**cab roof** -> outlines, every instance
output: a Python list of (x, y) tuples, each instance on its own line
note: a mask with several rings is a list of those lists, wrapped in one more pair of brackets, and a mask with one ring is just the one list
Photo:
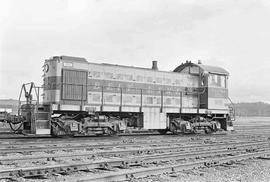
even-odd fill
[(187, 61), (187, 62), (183, 64), (183, 63), (174, 69), (174, 72), (183, 72), (181, 71), (187, 67), (198, 67), (204, 71), (208, 72), (209, 73), (219, 74), (224, 75), (229, 75), (229, 72), (227, 71), (223, 68), (215, 66), (212, 66), (200, 64), (196, 64), (189, 61)]

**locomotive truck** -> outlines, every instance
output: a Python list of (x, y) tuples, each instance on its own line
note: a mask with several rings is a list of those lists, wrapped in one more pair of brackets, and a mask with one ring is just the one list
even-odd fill
[[(181, 64), (172, 71), (159, 71), (157, 65), (157, 61), (153, 61), (152, 68), (144, 68), (120, 65), (91, 63), (84, 58), (65, 56), (55, 56), (45, 61), (43, 67), (43, 83), (42, 87), (36, 87), (33, 83), (23, 84), (20, 95), (20, 100), (24, 92), (26, 102), (19, 102), (19, 111), (17, 116), (7, 115), (4, 120), (10, 124), (14, 130), (37, 135), (74, 136), (101, 135), (110, 135), (122, 133), (129, 133), (155, 131), (164, 134), (169, 131), (174, 134), (181, 133), (194, 133), (202, 131), (210, 133), (222, 130), (233, 130), (234, 111), (233, 106), (228, 96), (228, 79), (229, 73), (224, 69), (220, 67), (204, 65), (200, 61), (196, 64), (189, 61)], [(39, 99), (41, 90), (43, 90), (42, 99)]]

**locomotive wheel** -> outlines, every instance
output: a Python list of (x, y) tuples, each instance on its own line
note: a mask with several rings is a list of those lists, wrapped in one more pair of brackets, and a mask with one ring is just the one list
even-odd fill
[(181, 131), (183, 134), (187, 133), (186, 125), (185, 124), (181, 126)]
[(158, 131), (161, 135), (165, 135), (166, 134), (168, 130), (166, 129), (159, 129)]
[(52, 136), (57, 137), (61, 137), (65, 135), (65, 130), (64, 132), (62, 126), (60, 126), (60, 123), (55, 122), (57, 121), (52, 121), (51, 124), (51, 132)]
[(51, 132), (52, 136), (56, 137), (60, 137), (59, 136), (58, 132), (59, 134), (58, 130), (58, 126), (52, 123), (51, 126)]
[(177, 134), (177, 129), (175, 125), (171, 123), (170, 124), (170, 130), (173, 134)]
[(120, 133), (120, 130), (119, 125), (115, 125), (113, 129), (113, 130), (115, 133), (116, 134)]
[(70, 126), (67, 125), (64, 127), (66, 135), (65, 136), (69, 137), (73, 137), (74, 135), (71, 131)]
[(210, 128), (207, 128), (203, 131), (205, 131), (205, 134), (211, 134), (212, 132)]
[(107, 128), (107, 130), (106, 130), (108, 135), (111, 136), (113, 136), (117, 134), (118, 133), (111, 128)]
[(217, 127), (215, 123), (212, 125), (213, 131), (217, 131)]

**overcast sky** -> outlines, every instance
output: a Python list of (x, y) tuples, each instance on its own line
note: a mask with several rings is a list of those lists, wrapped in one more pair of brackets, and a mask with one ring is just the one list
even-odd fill
[(204, 64), (222, 66), (230, 72), (229, 94), (233, 101), (238, 102), (243, 101), (247, 102), (262, 101), (270, 103), (270, 0), (203, 0), (91, 0), (0, 0), (0, 99), (13, 98), (18, 98), (20, 86), (24, 83), (33, 81), (38, 85), (42, 85), (42, 66), (45, 59), (55, 55), (66, 55), (84, 57), (89, 61), (98, 63), (105, 62), (115, 64), (130, 65), (144, 67), (151, 67), (151, 60), (158, 60), (159, 69), (170, 71), (186, 60), (197, 62), (199, 58)]

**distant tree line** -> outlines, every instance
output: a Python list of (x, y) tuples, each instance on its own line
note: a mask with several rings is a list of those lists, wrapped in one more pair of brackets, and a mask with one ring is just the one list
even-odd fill
[(238, 103), (234, 104), (235, 108), (236, 116), (255, 116), (270, 116), (270, 104), (269, 104), (262, 102), (257, 102), (253, 103)]

